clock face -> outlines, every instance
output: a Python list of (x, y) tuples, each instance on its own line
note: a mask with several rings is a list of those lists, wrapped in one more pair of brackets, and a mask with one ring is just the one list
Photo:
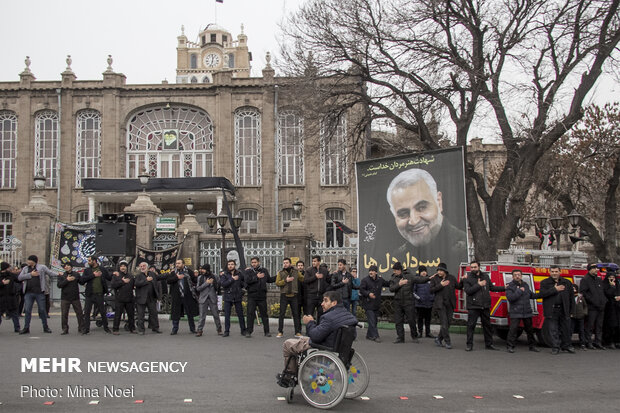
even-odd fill
[(218, 54), (212, 53), (208, 53), (210, 54), (206, 54), (204, 58), (204, 62), (207, 67), (215, 67), (219, 65), (220, 63), (220, 58)]

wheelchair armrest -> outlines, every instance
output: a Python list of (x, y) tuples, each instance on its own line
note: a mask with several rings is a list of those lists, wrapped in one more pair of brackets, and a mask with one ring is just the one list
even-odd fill
[(328, 351), (335, 352), (334, 348), (327, 346), (322, 345), (313, 343), (310, 343), (310, 347), (313, 348), (320, 350), (324, 350)]

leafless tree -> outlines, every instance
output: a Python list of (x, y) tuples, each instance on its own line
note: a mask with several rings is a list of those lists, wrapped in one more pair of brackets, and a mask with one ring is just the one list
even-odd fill
[[(620, 34), (619, 0), (310, 0), (282, 25), (284, 36), (280, 66), (289, 75), (301, 76), (308, 85), (319, 79), (330, 79), (337, 85), (346, 82), (359, 82), (363, 86), (357, 89), (328, 86), (330, 82), (323, 83), (313, 91), (315, 99), (324, 102), (323, 111), (343, 109), (361, 103), (369, 107), (368, 116), (360, 118), (359, 138), (372, 120), (388, 118), (401, 128), (418, 136), (425, 148), (434, 149), (440, 146), (429, 129), (430, 113), (443, 113), (442, 121), (455, 144), (464, 146), (477, 130), (493, 130), (493, 137), (505, 144), (507, 159), (494, 188), (487, 191), (483, 178), (467, 159), (465, 167), (468, 217), (478, 259), (495, 259), (497, 249), (507, 248), (515, 234), (530, 191), (536, 183), (534, 171), (545, 154), (583, 115), (584, 100), (603, 72), (617, 63)], [(488, 223), (484, 219), (478, 196), (487, 207)]]

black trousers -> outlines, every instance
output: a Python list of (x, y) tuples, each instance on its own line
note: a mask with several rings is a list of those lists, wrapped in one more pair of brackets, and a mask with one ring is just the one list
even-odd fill
[(159, 329), (159, 325), (157, 307), (157, 301), (153, 298), (148, 298), (145, 304), (137, 304), (137, 308), (136, 315), (137, 319), (136, 323), (138, 332), (145, 332), (144, 320), (145, 312), (148, 307), (149, 317), (148, 322), (151, 329), (155, 330)]
[(532, 317), (519, 319), (517, 318), (511, 318), (510, 321), (509, 330), (507, 338), (507, 348), (515, 347), (515, 344), (519, 327), (522, 320), (524, 328), (526, 333), (529, 347), (535, 346), (535, 342), (533, 329), (532, 322)]
[(394, 321), (398, 339), (404, 339), (404, 326), (405, 318), (409, 325), (412, 338), (414, 338), (417, 336), (416, 331), (416, 325), (415, 308), (412, 302), (405, 303), (394, 300)]
[(469, 346), (473, 346), (473, 339), (474, 333), (478, 319), (480, 318), (483, 330), (485, 345), (488, 346), (493, 345), (492, 330), (490, 320), (490, 309), (486, 308), (487, 309), (472, 309), (468, 310), (467, 331), (467, 337), (466, 344)]
[(85, 332), (89, 332), (90, 328), (90, 316), (93, 306), (96, 308), (101, 316), (102, 321), (102, 325), (104, 329), (108, 329), (108, 322), (106, 314), (104, 299), (104, 294), (93, 294), (85, 298), (84, 316), (84, 320), (83, 327)]
[(600, 310), (592, 307), (592, 308), (588, 307), (588, 313), (585, 320), (585, 328), (586, 344), (593, 344), (592, 337), (593, 332), (594, 334), (594, 344), (602, 345), (602, 334), (604, 315), (604, 310)]
[(552, 342), (552, 348), (557, 349), (565, 349), (571, 347), (570, 319), (569, 316), (565, 315), (561, 309), (554, 310), (553, 315), (545, 318), (545, 323), (548, 324)]
[(278, 329), (278, 333), (283, 333), (284, 323), (284, 319), (286, 311), (286, 307), (290, 305), (293, 318), (294, 324), (295, 333), (301, 333), (301, 322), (299, 313), (298, 300), (298, 296), (288, 297), (284, 294), (280, 294), (280, 311)]
[(256, 299), (248, 296), (247, 309), (247, 332), (251, 334), (254, 329), (254, 324), (256, 317), (256, 310), (257, 308), (263, 325), (264, 332), (265, 334), (269, 333), (269, 322), (266, 299)]
[(307, 299), (307, 303), (305, 309), (305, 314), (308, 315), (313, 315), (313, 317), (316, 309), (316, 319), (317, 323), (318, 323), (323, 313), (323, 310), (321, 305), (322, 299), (317, 297), (313, 297), (315, 298), (309, 298)]
[(225, 325), (225, 332), (229, 334), (230, 326), (230, 319), (232, 311), (232, 307), (235, 306), (235, 311), (237, 315), (240, 328), (242, 334), (244, 334), (246, 329), (245, 320), (243, 312), (242, 301), (224, 301)]
[(73, 301), (65, 300), (61, 300), (61, 324), (63, 333), (69, 331), (68, 319), (70, 307), (73, 307), (74, 312), (78, 321), (78, 331), (81, 332), (83, 331), (84, 316), (83, 311), (80, 300), (78, 299)]
[(419, 336), (423, 336), (423, 326), (426, 331), (426, 335), (429, 335), (431, 333), (430, 328), (432, 312), (432, 308), (416, 307), (417, 315), (417, 327)]
[(450, 324), (452, 319), (453, 313), (453, 308), (444, 306), (439, 307), (441, 308), (436, 308), (435, 311), (439, 319), (440, 323), (440, 329), (439, 334), (437, 337), (439, 341), (443, 341), (447, 344), (451, 344), (451, 341), (449, 332)]
[(135, 305), (133, 301), (129, 302), (120, 302), (116, 301), (115, 304), (115, 314), (113, 322), (113, 331), (119, 331), (120, 324), (123, 311), (127, 312), (127, 320), (129, 327), (130, 332), (135, 330)]

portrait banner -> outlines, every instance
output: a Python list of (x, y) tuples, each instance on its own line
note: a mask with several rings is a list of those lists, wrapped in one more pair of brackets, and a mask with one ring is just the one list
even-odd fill
[(359, 251), (358, 261), (364, 268), (366, 274), (371, 265), (377, 265), (379, 274), (389, 275), (394, 262), (401, 262), (404, 268), (415, 273), (420, 266), (425, 266), (431, 275), (440, 263), (445, 263), (451, 273), (455, 273), (458, 265), (468, 260), (467, 229), (463, 149), (458, 147), (448, 149), (363, 161), (356, 164), (358, 204)]
[(138, 246), (137, 249), (136, 268), (141, 262), (146, 262), (149, 267), (154, 266), (158, 270), (160, 274), (165, 274), (169, 273), (174, 269), (178, 254), (182, 243), (170, 248), (163, 250), (149, 250)]
[(70, 263), (76, 272), (81, 272), (86, 266), (88, 257), (93, 255), (96, 251), (95, 239), (96, 235), (95, 224), (73, 225), (57, 222), (55, 228), (51, 254), (51, 269), (60, 272), (64, 272), (63, 264)]

